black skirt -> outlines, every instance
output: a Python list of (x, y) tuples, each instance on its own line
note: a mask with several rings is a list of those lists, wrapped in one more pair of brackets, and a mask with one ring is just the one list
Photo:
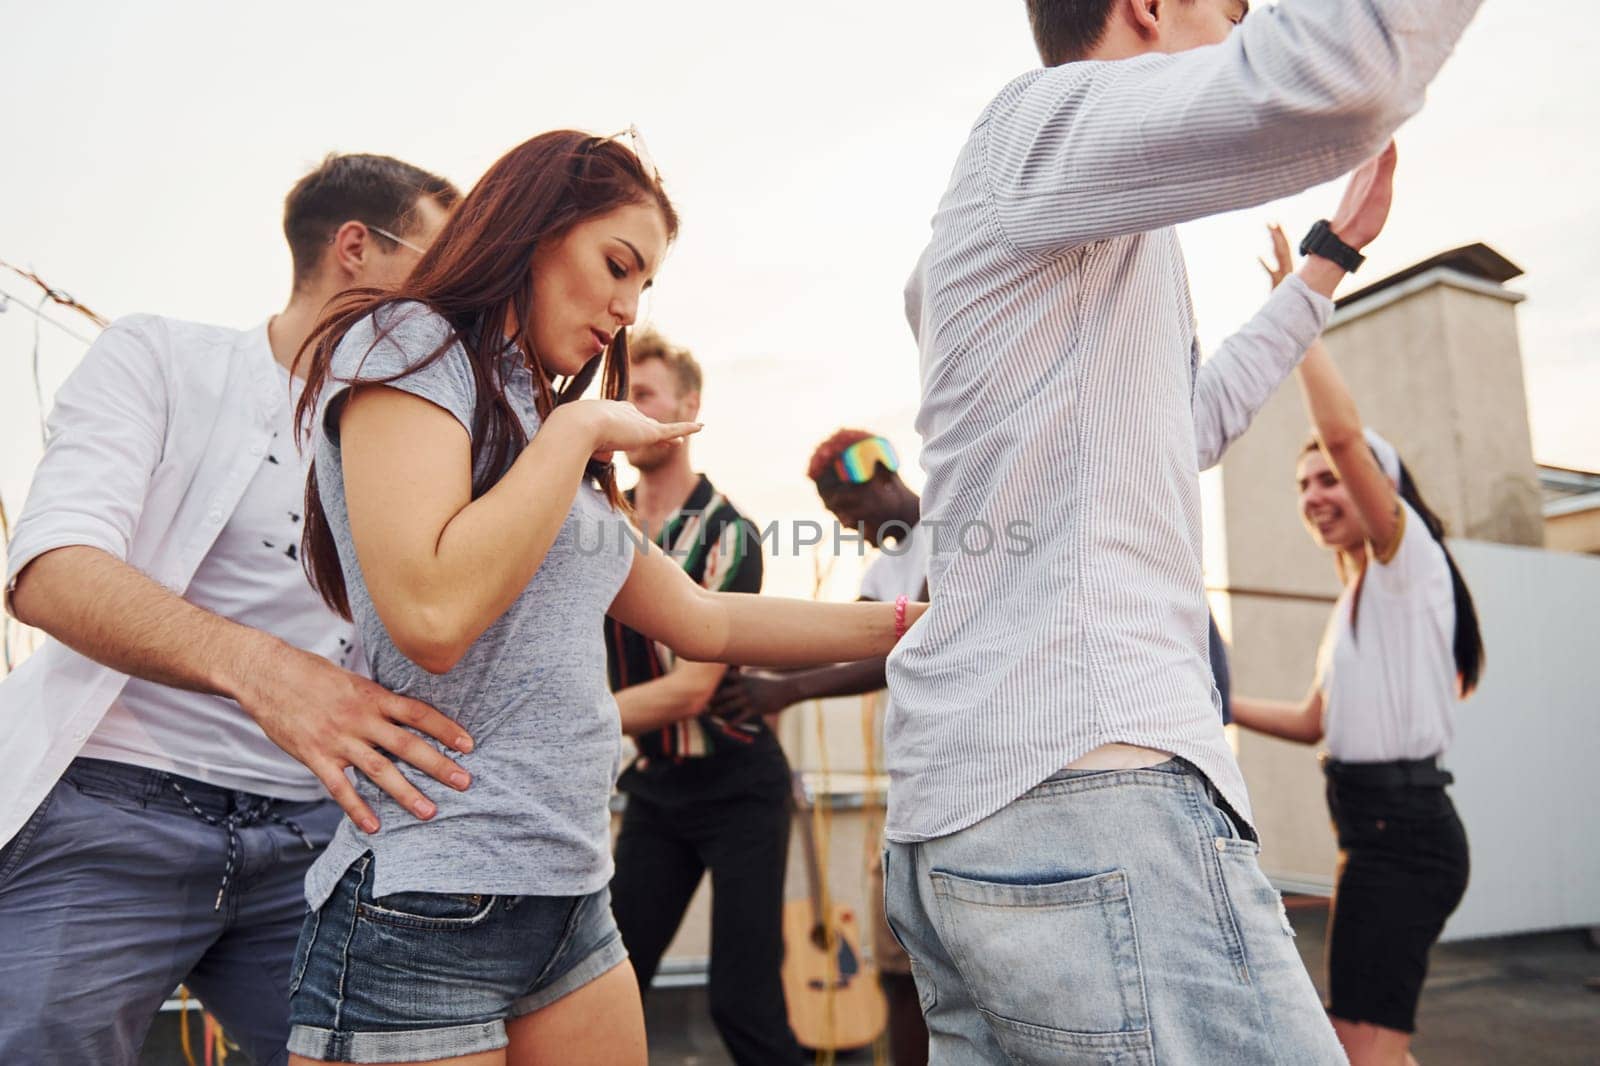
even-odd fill
[(1334, 1017), (1410, 1033), (1415, 1029), (1415, 1016), (1431, 948), (1467, 888), (1470, 856), (1465, 831), (1445, 788), (1454, 779), (1436, 766), (1434, 759), (1386, 763), (1345, 763), (1325, 759), (1328, 804), (1341, 849), (1328, 935), (1329, 1011)]

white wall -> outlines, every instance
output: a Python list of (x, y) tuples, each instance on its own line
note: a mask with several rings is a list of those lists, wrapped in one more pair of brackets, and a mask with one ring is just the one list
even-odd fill
[(1600, 558), (1478, 542), (1453, 541), (1451, 546), (1477, 603), (1487, 654), (1481, 687), (1459, 712), (1455, 742), (1445, 761), (1458, 780), (1452, 791), (1471, 843), (1472, 871), (1467, 895), (1445, 930), (1444, 939), (1463, 939), (1545, 929), (1600, 925), (1600, 620)]

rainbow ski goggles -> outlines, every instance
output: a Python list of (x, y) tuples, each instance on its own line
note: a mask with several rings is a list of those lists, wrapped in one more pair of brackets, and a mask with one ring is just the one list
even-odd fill
[(819, 488), (828, 488), (843, 484), (865, 484), (873, 479), (879, 464), (889, 473), (896, 473), (899, 468), (899, 459), (891, 443), (883, 437), (873, 436), (856, 442), (846, 447), (818, 479)]

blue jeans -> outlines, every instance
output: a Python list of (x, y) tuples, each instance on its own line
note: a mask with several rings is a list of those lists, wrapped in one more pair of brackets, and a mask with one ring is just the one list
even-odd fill
[(1218, 1063), (1303, 1065), (1346, 1062), (1296, 949), (1280, 897), (1258, 869), (1258, 847), (1218, 805), (1207, 781), (1188, 764), (1175, 760), (1145, 770), (1061, 771), (986, 820), (949, 836), (917, 844), (889, 844), (886, 855), (886, 913), (908, 952), (930, 1035), (931, 1064), (1018, 1063), (1212, 1066)]
[[(306, 908), (302, 879), (341, 818), (333, 802), (276, 802), (137, 767), (78, 758), (0, 856), (0, 1063), (39, 1066), (134, 1064), (157, 1009), (181, 981), (193, 990), (258, 1066), (278, 1066), (286, 1061), (290, 967)], [(236, 849), (229, 863), (229, 820), (236, 834)]]
[(467, 1055), (508, 1046), (506, 1020), (540, 1010), (609, 972), (628, 958), (611, 914), (609, 890), (571, 897), (403, 892), (373, 897), (374, 859), (368, 852), (353, 863), (322, 907), (306, 916), (293, 968), (289, 1049), (305, 1058), (352, 1063), (401, 1063)]

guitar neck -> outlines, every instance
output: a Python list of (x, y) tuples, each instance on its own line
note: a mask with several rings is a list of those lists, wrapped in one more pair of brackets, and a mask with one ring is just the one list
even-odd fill
[(810, 901), (812, 906), (814, 923), (819, 926), (825, 924), (827, 909), (826, 891), (821, 872), (813, 826), (813, 816), (814, 804), (805, 789), (801, 772), (793, 771), (793, 786), (797, 829), (801, 837), (806, 864)]

